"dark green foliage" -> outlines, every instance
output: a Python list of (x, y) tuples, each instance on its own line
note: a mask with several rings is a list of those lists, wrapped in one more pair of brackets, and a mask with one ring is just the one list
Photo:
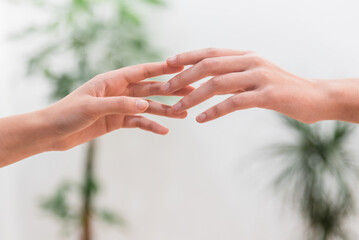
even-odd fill
[(289, 195), (300, 208), (303, 218), (308, 225), (308, 239), (313, 240), (348, 239), (348, 235), (344, 228), (345, 222), (355, 209), (354, 195), (352, 187), (358, 176), (358, 170), (346, 148), (349, 138), (353, 132), (353, 126), (347, 123), (340, 122), (336, 122), (331, 126), (319, 124), (309, 125), (304, 124), (289, 118), (284, 118), (285, 124), (296, 134), (295, 142), (291, 144), (285, 144), (274, 146), (275, 154), (282, 157), (282, 163), (284, 168), (275, 182), (276, 190), (282, 190)]

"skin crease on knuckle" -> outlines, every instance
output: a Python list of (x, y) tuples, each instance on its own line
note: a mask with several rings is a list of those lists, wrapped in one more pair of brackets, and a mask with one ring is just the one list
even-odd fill
[(114, 100), (119, 109), (123, 109), (123, 110), (131, 108), (130, 107), (130, 103), (128, 99), (124, 97), (119, 97)]
[(219, 112), (219, 108), (218, 105), (216, 105), (214, 106), (206, 112), (207, 118), (207, 119), (211, 119), (216, 118), (220, 116)]
[(199, 64), (199, 69), (203, 71), (211, 71), (218, 63), (218, 61), (214, 58), (209, 58), (202, 60)]
[(145, 66), (141, 66), (141, 70), (143, 73), (144, 79), (145, 79), (149, 78), (152, 74), (151, 70), (147, 67)]
[(241, 98), (240, 94), (237, 94), (233, 96), (228, 99), (230, 108), (232, 109), (236, 109), (234, 110), (238, 109), (238, 108), (240, 105), (242, 101), (241, 102)]
[(219, 92), (223, 84), (223, 76), (216, 76), (214, 77), (208, 81), (208, 84), (212, 92), (215, 93)]

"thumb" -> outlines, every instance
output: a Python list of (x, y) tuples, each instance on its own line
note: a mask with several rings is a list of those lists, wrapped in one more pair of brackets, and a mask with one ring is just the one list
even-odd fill
[(123, 96), (119, 96), (121, 97), (109, 97), (97, 98), (95, 106), (95, 111), (96, 111), (102, 115), (114, 114), (118, 114), (127, 115), (141, 113), (145, 111), (146, 111), (149, 106), (149, 102), (143, 99)]

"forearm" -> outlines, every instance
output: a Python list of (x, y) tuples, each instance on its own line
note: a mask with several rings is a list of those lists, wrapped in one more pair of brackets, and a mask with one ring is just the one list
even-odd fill
[(337, 80), (321, 80), (323, 88), (326, 92), (326, 95), (329, 101), (325, 101), (329, 106), (330, 112), (327, 113), (326, 120), (337, 120), (350, 122), (359, 123), (359, 79), (339, 79)]
[(6, 166), (36, 154), (49, 150), (51, 145), (52, 139), (49, 133), (50, 132), (46, 122), (46, 118), (43, 110), (34, 112), (0, 119), (0, 167)]

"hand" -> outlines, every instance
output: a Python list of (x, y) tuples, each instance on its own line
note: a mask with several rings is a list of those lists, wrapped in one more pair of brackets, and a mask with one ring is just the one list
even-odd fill
[(223, 49), (211, 49), (198, 50), (181, 54), (167, 60), (168, 65), (175, 67), (190, 65), (194, 65), (179, 74), (166, 83), (161, 86), (162, 93), (167, 93), (175, 92), (199, 80), (209, 76), (215, 76), (206, 82), (186, 96), (173, 106), (174, 113), (180, 113), (216, 95), (225, 94), (231, 94), (232, 96), (197, 116), (196, 120), (201, 123), (215, 119), (235, 111), (245, 109), (258, 107), (259, 108), (271, 109), (303, 122), (307, 123), (311, 123), (326, 119), (332, 119), (336, 117), (332, 115), (333, 110), (336, 106), (329, 96), (327, 89), (322, 81), (311, 80), (302, 78), (289, 73), (283, 70), (252, 52)]
[(155, 95), (168, 95), (185, 96), (194, 89), (191, 87), (186, 87), (170, 94), (163, 94), (160, 90), (161, 82), (149, 81), (141, 81), (145, 79), (165, 74), (176, 73), (184, 69), (181, 67), (170, 67), (165, 63), (151, 63), (142, 65), (128, 67), (99, 75), (85, 84), (57, 103), (44, 110), (45, 114), (44, 120), (49, 123), (47, 128), (54, 142), (51, 146), (52, 150), (66, 150), (117, 129), (122, 128), (139, 128), (159, 134), (164, 134), (168, 133), (168, 129), (161, 125), (144, 117), (135, 115), (139, 113), (147, 113), (174, 118), (185, 118), (188, 114), (184, 112), (176, 114), (171, 111), (171, 107), (154, 101), (137, 98)]

